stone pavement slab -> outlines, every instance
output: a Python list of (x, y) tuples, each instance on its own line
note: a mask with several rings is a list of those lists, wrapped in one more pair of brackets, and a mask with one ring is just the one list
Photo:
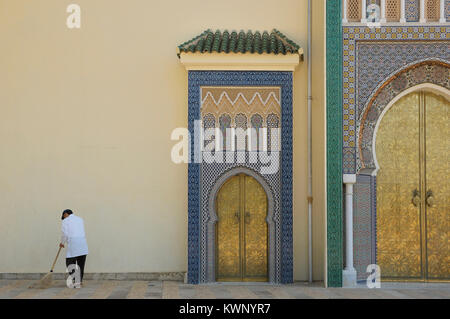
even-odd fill
[(163, 283), (164, 282), (158, 281), (152, 281), (148, 283), (148, 287), (146, 292), (144, 296), (144, 299), (162, 299)]
[(146, 292), (148, 288), (148, 282), (144, 281), (135, 281), (137, 282), (133, 282), (133, 284), (126, 298), (129, 299), (143, 299)]
[(3, 286), (0, 290), (0, 299), (8, 299), (13, 298), (20, 294), (29, 289), (28, 287), (32, 284), (32, 281), (28, 280), (16, 280), (18, 281), (13, 281), (9, 284), (5, 286)]
[(185, 284), (177, 281), (151, 281), (139, 280), (135, 281), (107, 280), (88, 280), (83, 283), (83, 287), (79, 289), (68, 289), (64, 280), (55, 280), (50, 288), (44, 289), (30, 289), (29, 286), (37, 280), (0, 280), (0, 299), (128, 299), (237, 299), (241, 300), (248, 299), (349, 299), (450, 299), (450, 283), (413, 283), (409, 284), (399, 283), (382, 283), (381, 289), (369, 289), (363, 285), (351, 289), (343, 288), (324, 288), (320, 282), (311, 284), (300, 282), (288, 285), (249, 283), (219, 283), (196, 285)]

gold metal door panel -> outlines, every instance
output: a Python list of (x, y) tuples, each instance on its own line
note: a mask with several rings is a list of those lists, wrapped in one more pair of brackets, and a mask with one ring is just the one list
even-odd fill
[(381, 276), (392, 278), (421, 278), (421, 253), (420, 208), (415, 206), (412, 202), (412, 193), (419, 185), (419, 94), (411, 94), (402, 98), (388, 110), (381, 122), (377, 133), (376, 146), (377, 159), (380, 169), (377, 175), (377, 263), (381, 267)]
[(241, 270), (240, 227), (240, 220), (237, 215), (240, 211), (240, 179), (238, 175), (228, 180), (221, 188), (217, 196), (217, 200), (216, 204), (219, 222), (217, 224), (216, 233), (216, 239), (219, 244), (217, 252), (217, 264), (219, 268), (218, 276), (218, 280), (226, 278), (240, 278)]
[(450, 280), (449, 219), (449, 204), (450, 192), (448, 182), (450, 171), (448, 159), (449, 147), (449, 102), (443, 98), (429, 92), (417, 92), (405, 96), (388, 110), (379, 126), (376, 143), (377, 158), (380, 169), (377, 176), (377, 253), (382, 276), (386, 279), (435, 280)]
[(425, 117), (426, 136), (426, 186), (425, 184), (426, 197), (424, 202), (426, 211), (427, 265), (427, 277), (430, 279), (450, 279), (450, 251), (449, 242), (450, 220), (450, 188), (448, 180), (450, 175), (449, 154), (450, 146), (449, 109), (449, 102), (444, 98), (428, 92), (425, 96), (426, 118)]
[(265, 191), (259, 183), (253, 178), (249, 176), (245, 176), (245, 187), (244, 218), (245, 232), (244, 236), (245, 246), (244, 271), (244, 278), (258, 280), (267, 280), (267, 262), (268, 258), (267, 251), (267, 243), (268, 239), (266, 218), (267, 214), (267, 199)]
[(216, 227), (216, 281), (267, 281), (268, 270), (267, 251), (268, 229), (266, 220), (267, 214), (267, 197), (263, 188), (254, 178), (244, 174), (240, 174), (229, 179), (220, 189), (216, 199), (216, 204), (218, 220)]

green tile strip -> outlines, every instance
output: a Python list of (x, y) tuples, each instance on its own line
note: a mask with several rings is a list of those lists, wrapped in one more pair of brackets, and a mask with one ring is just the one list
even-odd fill
[(218, 30), (214, 32), (209, 29), (196, 37), (178, 46), (178, 56), (182, 52), (189, 52), (210, 53), (214, 52), (221, 53), (238, 53), (279, 54), (298, 53), (301, 47), (276, 29), (273, 29), (270, 33), (266, 31), (261, 32), (257, 31), (253, 33), (250, 29), (246, 34), (242, 29), (240, 32), (232, 31), (231, 33), (227, 30), (222, 32)]
[(341, 4), (342, 0), (327, 0), (326, 3), (326, 61), (327, 107), (327, 281), (329, 287), (342, 287), (343, 254), (343, 210), (342, 153), (342, 29)]

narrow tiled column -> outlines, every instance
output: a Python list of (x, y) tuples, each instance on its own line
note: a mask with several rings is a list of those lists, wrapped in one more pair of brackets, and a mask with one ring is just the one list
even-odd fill
[(386, 2), (385, 0), (381, 0), (380, 4), (381, 16), (380, 22), (382, 23), (386, 23)]
[(346, 254), (345, 263), (345, 267), (343, 271), (343, 287), (355, 287), (357, 283), (357, 274), (355, 269), (353, 265), (353, 186), (356, 182), (356, 174), (343, 174), (343, 181), (345, 185), (345, 234), (346, 232), (345, 241), (345, 249)]
[(406, 23), (406, 17), (405, 17), (406, 15), (405, 10), (406, 12), (406, 8), (405, 1), (407, 0), (401, 0), (400, 3), (400, 23)]
[(347, 13), (347, 0), (343, 0), (343, 16), (342, 23), (346, 23), (348, 22)]
[(420, 18), (419, 22), (421, 23), (425, 23), (426, 22), (425, 13), (425, 0), (420, 0)]
[(446, 17), (445, 8), (445, 4), (446, 0), (440, 0), (440, 18), (439, 22), (442, 23), (446, 23)]

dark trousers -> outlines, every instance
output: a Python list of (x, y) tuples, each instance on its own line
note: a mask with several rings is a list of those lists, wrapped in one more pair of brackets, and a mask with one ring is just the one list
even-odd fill
[[(67, 267), (72, 264), (77, 264), (80, 269), (80, 275), (81, 283), (83, 280), (85, 263), (87, 255), (81, 255), (83, 256), (79, 256), (68, 258), (66, 258), (66, 265)], [(71, 275), (75, 272), (75, 269), (68, 273)]]

